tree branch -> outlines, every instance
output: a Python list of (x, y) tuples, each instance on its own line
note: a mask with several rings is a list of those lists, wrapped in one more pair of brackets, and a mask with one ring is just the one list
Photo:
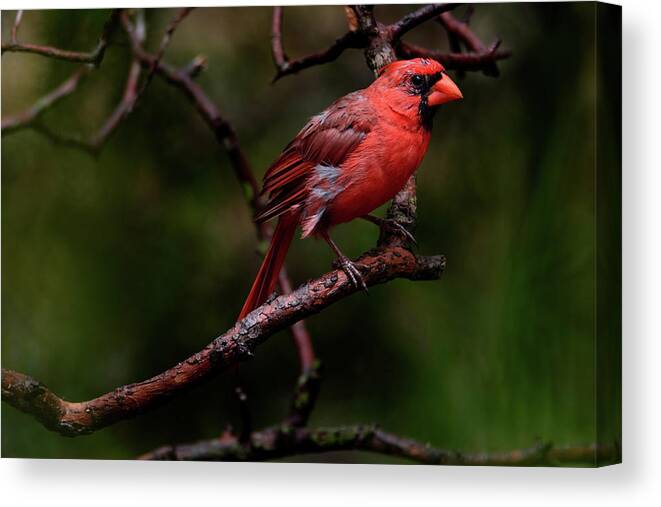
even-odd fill
[(383, 431), (372, 425), (345, 426), (320, 428), (293, 428), (271, 427), (252, 434), (248, 446), (242, 444), (234, 437), (229, 436), (187, 444), (164, 446), (138, 457), (143, 460), (216, 461), (264, 461), (305, 454), (338, 451), (367, 451), (407, 459), (417, 463), (436, 465), (492, 466), (518, 466), (593, 463), (617, 460), (620, 450), (615, 446), (604, 446), (586, 445), (555, 447), (550, 443), (541, 443), (528, 448), (496, 453), (468, 453), (436, 448)]
[(251, 202), (258, 198), (259, 188), (256, 180), (250, 169), (246, 158), (239, 146), (238, 138), (232, 126), (221, 114), (218, 108), (207, 96), (203, 90), (184, 69), (177, 69), (161, 61), (157, 61), (156, 57), (145, 51), (126, 14), (120, 19), (129, 38), (133, 55), (145, 69), (155, 68), (155, 72), (168, 83), (182, 91), (195, 107), (200, 116), (213, 132), (217, 140), (227, 151), (231, 164), (244, 187), (249, 193)]
[[(432, 50), (404, 42), (401, 42), (397, 48), (397, 53), (400, 58), (412, 58), (421, 57), (434, 59), (440, 62), (449, 70), (477, 71), (481, 70), (485, 71), (497, 62), (496, 61), (508, 58), (513, 54), (508, 50), (498, 50), (499, 42), (495, 43), (492, 47), (480, 53), (447, 53), (440, 51)], [(493, 72), (489, 75), (494, 75)]]
[(10, 52), (21, 52), (37, 54), (50, 58), (72, 62), (90, 64), (97, 66), (101, 63), (113, 32), (116, 27), (121, 9), (114, 9), (109, 18), (104, 25), (101, 35), (94, 49), (89, 52), (82, 52), (59, 49), (55, 47), (31, 44), (24, 44), (20, 43), (16, 40), (19, 25), (22, 17), (22, 10), (17, 13), (16, 20), (12, 29), (11, 42), (1, 45), (1, 53)]
[[(56, 143), (83, 150), (93, 155), (97, 155), (110, 136), (130, 112), (137, 95), (137, 86), (140, 78), (141, 68), (140, 63), (133, 59), (128, 73), (123, 96), (120, 102), (97, 132), (87, 140), (67, 136), (54, 132), (38, 121), (41, 115), (56, 104), (60, 100), (76, 91), (78, 82), (90, 71), (89, 67), (83, 65), (64, 83), (54, 91), (41, 98), (29, 109), (17, 115), (2, 119), (2, 134), (5, 135), (23, 128), (29, 127)], [(144, 20), (140, 19), (136, 35), (140, 40), (144, 40), (145, 36)]]
[(302, 372), (298, 379), (297, 385), (293, 395), (289, 415), (285, 420), (284, 425), (288, 425), (294, 427), (302, 427), (306, 426), (311, 413), (315, 406), (320, 388), (321, 380), (321, 362), (314, 360), (313, 363)]
[[(167, 26), (163, 35), (158, 51), (154, 57), (146, 77), (138, 92), (136, 93), (132, 103), (129, 108), (129, 111), (133, 109), (151, 82), (155, 73), (156, 68), (162, 59), (175, 31), (179, 25), (190, 13), (194, 8), (190, 7), (179, 9)], [(144, 41), (144, 37), (141, 41), (139, 37), (137, 38), (141, 45)]]
[[(420, 8), (408, 14), (398, 21), (388, 26), (378, 23), (374, 17), (372, 5), (357, 5), (349, 8), (345, 8), (350, 29), (347, 33), (338, 38), (329, 48), (296, 60), (290, 61), (283, 48), (283, 7), (274, 7), (272, 26), (272, 54), (277, 73), (273, 81), (313, 66), (320, 65), (334, 61), (347, 49), (364, 49), (368, 55), (368, 63), (374, 72), (397, 57), (404, 58), (426, 57), (438, 60), (450, 70), (471, 71), (483, 71), (486, 75), (498, 76), (496, 62), (512, 55), (510, 51), (498, 51), (499, 40), (488, 49), (469, 28), (467, 23), (459, 21), (448, 12), (460, 4), (432, 4)], [(452, 53), (442, 52), (416, 46), (400, 41), (403, 35), (423, 23), (434, 18), (438, 19), (448, 33), (451, 43)], [(462, 53), (457, 41), (462, 41), (471, 52)]]
[(23, 14), (23, 10), (18, 10), (15, 17), (15, 20), (12, 26), (11, 31), (11, 44), (17, 44), (17, 37), (18, 31), (22, 18)]
[(394, 24), (390, 25), (389, 30), (390, 41), (394, 42), (400, 39), (403, 35), (425, 22), (441, 14), (456, 8), (459, 4), (431, 4), (420, 8), (408, 14)]
[[(470, 9), (464, 22), (455, 18), (452, 13), (448, 12), (443, 13), (437, 18), (439, 22), (445, 29), (448, 34), (450, 41), (462, 42), (469, 50), (474, 55), (492, 55), (491, 62), (487, 58), (482, 64), (482, 70), (485, 75), (496, 77), (500, 74), (496, 64), (496, 60), (511, 56), (511, 52), (502, 52), (500, 58), (495, 58), (496, 51), (500, 45), (500, 40), (495, 41), (489, 49), (483, 44), (479, 37), (473, 33), (468, 24), (472, 12)], [(461, 47), (456, 47), (456, 52), (461, 52)]]
[[(250, 358), (255, 348), (277, 332), (308, 316), (315, 314), (357, 291), (342, 270), (334, 270), (303, 285), (290, 294), (280, 296), (260, 307), (197, 353), (160, 374), (145, 381), (123, 386), (92, 400), (81, 402), (68, 402), (58, 397), (41, 384), (28, 376), (9, 370), (2, 369), (2, 399), (20, 410), (32, 415), (47, 428), (67, 436), (76, 436), (90, 433), (124, 419), (128, 419), (162, 404), (233, 365)], [(370, 251), (355, 262), (368, 286), (384, 283), (395, 278), (407, 278), (413, 280), (432, 280), (440, 278), (446, 260), (441, 256), (426, 257), (416, 256), (400, 246)]]
[(276, 6), (273, 11), (272, 35), (271, 39), (272, 43), (272, 55), (277, 71), (273, 81), (274, 82), (287, 75), (293, 74), (310, 67), (334, 61), (347, 49), (352, 48), (360, 48), (364, 47), (366, 40), (362, 33), (353, 31), (348, 32), (336, 39), (334, 43), (323, 51), (317, 52), (292, 61), (288, 59), (284, 50), (282, 36), (283, 12), (285, 8)]

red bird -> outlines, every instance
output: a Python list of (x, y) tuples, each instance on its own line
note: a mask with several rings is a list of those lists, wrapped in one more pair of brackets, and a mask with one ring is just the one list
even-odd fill
[(268, 203), (254, 218), (258, 223), (275, 218), (279, 219), (268, 250), (239, 316), (239, 320), (263, 303), (274, 289), (288, 249), (297, 227), (302, 229), (302, 239), (311, 235), (323, 238), (337, 255), (340, 265), (354, 285), (366, 288), (359, 271), (330, 238), (329, 230), (334, 226), (360, 217), (381, 226), (385, 220), (368, 214), (394, 197), (420, 165), (429, 145), (433, 117), (437, 106), (463, 97), (460, 90), (437, 61), (426, 59), (395, 61), (381, 70), (378, 77), (368, 88), (347, 94), (309, 121), (266, 172), (262, 194), (269, 193)]

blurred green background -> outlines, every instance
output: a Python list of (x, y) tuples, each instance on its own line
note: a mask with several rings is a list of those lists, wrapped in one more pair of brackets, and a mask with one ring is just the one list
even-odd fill
[[(311, 425), (376, 422), (385, 429), (442, 447), (473, 451), (501, 450), (530, 445), (539, 437), (559, 444), (595, 441), (594, 323), (595, 243), (593, 178), (595, 85), (593, 4), (479, 4), (472, 21), (473, 30), (488, 43), (500, 35), (515, 55), (502, 63), (500, 79), (469, 72), (459, 83), (466, 100), (443, 107), (436, 118), (432, 144), (419, 173), (419, 252), (447, 254), (448, 268), (441, 281), (420, 283), (398, 280), (344, 300), (307, 321), (326, 375)], [(195, 352), (233, 324), (259, 264), (251, 216), (224, 152), (182, 94), (155, 78), (138, 108), (111, 138), (98, 160), (76, 150), (54, 144), (29, 129), (2, 137), (2, 365), (34, 376), (67, 400), (84, 400), (157, 373)], [(360, 51), (349, 50), (335, 62), (271, 83), (274, 72), (270, 54), (270, 8), (197, 9), (179, 27), (164, 59), (179, 66), (203, 53), (210, 65), (198, 80), (232, 123), (259, 177), (305, 121), (338, 97), (373, 80)], [(130, 458), (160, 445), (218, 436), (228, 422), (238, 424), (229, 376), (222, 376), (162, 408), (85, 437), (69, 439), (50, 432), (9, 406), (2, 404), (2, 455), (6, 457)], [(120, 32), (102, 64), (74, 94), (45, 115), (44, 122), (63, 134), (94, 133), (120, 99), (129, 62), (129, 50)], [(285, 414), (298, 370), (296, 351), (286, 331), (270, 339), (242, 369), (256, 428), (276, 422)], [(2, 57), (2, 114), (22, 111), (69, 76), (73, 64), (9, 52)], [(93, 47), (108, 11), (27, 11), (24, 16), (19, 39), (82, 50)], [(347, 29), (342, 7), (294, 7), (285, 11), (285, 45), (291, 58), (322, 48)], [(299, 283), (328, 270), (333, 255), (322, 241), (296, 241), (287, 260), (292, 279)], [(353, 258), (376, 244), (377, 228), (362, 222), (338, 227), (334, 238)], [(154, 52), (174, 9), (147, 10), (148, 46)], [(436, 48), (448, 47), (442, 27), (429, 23), (409, 35), (407, 40)], [(396, 460), (364, 453), (339, 453), (293, 458), (297, 460), (391, 462)], [(377, 19), (390, 23), (413, 8), (409, 5), (376, 7)], [(8, 37), (15, 12), (2, 12), (3, 41)]]

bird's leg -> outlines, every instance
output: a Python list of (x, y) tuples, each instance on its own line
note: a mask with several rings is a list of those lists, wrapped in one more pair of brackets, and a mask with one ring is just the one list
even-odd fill
[(359, 217), (378, 226), (380, 229), (393, 231), (403, 236), (407, 240), (413, 244), (417, 246), (417, 242), (414, 236), (402, 225), (398, 222), (392, 219), (383, 218), (368, 214), (361, 217)]
[(337, 256), (337, 261), (342, 270), (345, 272), (348, 278), (353, 285), (358, 288), (362, 288), (365, 292), (369, 292), (360, 272), (353, 262), (348, 257), (343, 254), (339, 248), (331, 238), (327, 232), (323, 232), (322, 236)]

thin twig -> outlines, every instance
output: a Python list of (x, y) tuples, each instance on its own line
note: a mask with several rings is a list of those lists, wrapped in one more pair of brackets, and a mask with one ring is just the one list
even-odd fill
[(272, 427), (252, 434), (249, 447), (244, 446), (235, 438), (227, 437), (171, 446), (164, 446), (142, 455), (138, 459), (147, 460), (214, 461), (266, 461), (304, 454), (340, 451), (367, 451), (405, 459), (418, 463), (436, 465), (483, 466), (516, 466), (578, 464), (604, 464), (620, 461), (618, 446), (582, 445), (555, 447), (550, 443), (540, 443), (527, 448), (495, 453), (475, 453), (441, 449), (381, 430), (372, 425), (345, 426), (318, 428), (291, 428)]
[(445, 29), (451, 42), (451, 49), (456, 53), (461, 53), (461, 48), (456, 46), (453, 41), (461, 41), (473, 55), (492, 55), (492, 61), (485, 61), (482, 65), (482, 70), (485, 75), (494, 77), (498, 77), (499, 71), (495, 60), (508, 57), (512, 54), (508, 52), (501, 52), (502, 58), (493, 58), (495, 51), (500, 45), (500, 41), (494, 42), (488, 49), (476, 34), (469, 28), (468, 23), (473, 10), (468, 10), (466, 19), (463, 21), (456, 19), (452, 13), (448, 12), (443, 13), (437, 18), (439, 22)]
[(297, 385), (293, 395), (289, 414), (283, 424), (295, 427), (302, 427), (306, 426), (317, 399), (319, 393), (321, 381), (321, 363), (315, 359), (310, 366), (302, 372), (298, 379)]
[[(129, 70), (122, 99), (98, 131), (87, 140), (65, 135), (59, 132), (55, 132), (39, 121), (42, 114), (57, 103), (61, 99), (71, 94), (76, 90), (81, 78), (89, 72), (90, 68), (83, 64), (72, 76), (55, 90), (38, 100), (30, 109), (19, 114), (2, 120), (2, 134), (7, 134), (23, 128), (29, 127), (43, 135), (54, 143), (82, 150), (92, 155), (98, 155), (101, 149), (110, 136), (129, 113), (137, 92), (137, 87), (142, 68), (138, 61), (133, 60)], [(142, 41), (145, 37), (144, 19), (139, 16), (136, 28), (136, 36)]]
[(390, 36), (390, 41), (395, 42), (401, 38), (404, 34), (425, 22), (443, 13), (456, 8), (459, 4), (432, 4), (420, 8), (408, 14), (398, 21), (390, 26), (388, 31)]
[(17, 114), (2, 118), (0, 128), (3, 135), (31, 126), (35, 122), (49, 109), (56, 105), (59, 101), (75, 92), (80, 82), (88, 73), (89, 69), (83, 66), (81, 66), (66, 80), (53, 90), (42, 97), (29, 108)]
[[(94, 49), (89, 52), (82, 52), (65, 50), (54, 47), (34, 44), (20, 43), (16, 40), (14, 30), (12, 30), (12, 40), (6, 44), (2, 44), (1, 49), (2, 55), (6, 52), (22, 52), (36, 54), (55, 59), (72, 62), (92, 64), (97, 67), (101, 62), (104, 56), (117, 23), (121, 9), (114, 9), (111, 14), (109, 19), (105, 22), (101, 35)], [(15, 33), (18, 29), (18, 25), (15, 21)], [(18, 21), (20, 23), (21, 18), (17, 15)]]
[(122, 98), (106, 121), (92, 137), (90, 143), (94, 150), (98, 152), (108, 139), (130, 112), (135, 100), (137, 93), (137, 87), (142, 69), (140, 63), (134, 60), (131, 64), (125, 86)]
[(282, 29), (284, 13), (284, 7), (280, 6), (274, 6), (273, 9), (272, 19), (271, 42), (272, 56), (275, 64), (278, 69), (286, 68), (288, 61), (288, 59), (285, 53), (282, 37)]
[(456, 36), (464, 43), (469, 50), (475, 53), (480, 53), (485, 52), (486, 48), (480, 39), (472, 31), (469, 27), (467, 22), (456, 19), (453, 14), (449, 12), (446, 12), (441, 14), (438, 18), (439, 23), (444, 27), (447, 32)]
[(273, 79), (274, 82), (283, 77), (290, 74), (294, 74), (304, 69), (333, 61), (339, 57), (346, 49), (364, 47), (365, 39), (361, 33), (354, 31), (350, 31), (340, 37), (330, 46), (323, 51), (317, 52), (295, 60), (290, 61), (286, 55), (283, 44), (282, 32), (284, 8), (276, 6), (273, 10), (272, 33), (271, 39), (272, 55), (277, 71), (276, 75)]
[(184, 69), (177, 69), (163, 62), (158, 62), (155, 56), (147, 53), (136, 36), (135, 31), (127, 15), (122, 15), (122, 23), (130, 41), (133, 55), (145, 69), (156, 68), (155, 72), (168, 83), (179, 89), (192, 103), (200, 116), (211, 129), (219, 143), (226, 149), (232, 165), (241, 183), (249, 189), (250, 199), (254, 200), (258, 199), (259, 187), (245, 156), (240, 148), (237, 135), (230, 123), (222, 116), (217, 106), (211, 101), (202, 88)]
[(129, 112), (133, 109), (151, 82), (156, 71), (156, 68), (162, 59), (175, 31), (179, 25), (190, 13), (195, 8), (189, 7), (179, 10), (167, 26), (161, 41), (158, 52), (157, 52), (145, 78), (139, 90), (135, 95), (133, 102), (129, 107)]
[(89, 141), (78, 136), (60, 133), (52, 130), (41, 122), (38, 121), (31, 124), (29, 128), (42, 135), (54, 144), (82, 151), (92, 156), (96, 156), (98, 153)]
[(11, 30), (11, 44), (17, 44), (17, 37), (18, 31), (22, 18), (23, 14), (23, 10), (18, 10), (16, 14), (14, 23)]
[[(131, 63), (125, 85), (123, 95), (120, 101), (109, 117), (95, 134), (90, 139), (89, 144), (91, 149), (97, 154), (112, 134), (131, 112), (138, 96), (138, 85), (142, 69), (140, 62), (134, 58)], [(135, 32), (137, 40), (143, 42), (146, 37), (146, 28), (144, 16), (141, 10), (137, 17)]]
[(505, 59), (510, 57), (512, 53), (508, 50), (499, 50), (497, 46), (493, 46), (482, 53), (448, 53), (428, 49), (408, 43), (402, 42), (397, 48), (397, 54), (402, 58), (412, 58), (421, 57), (434, 59), (440, 62), (449, 70), (456, 70), (475, 71), (482, 70), (499, 60)]

